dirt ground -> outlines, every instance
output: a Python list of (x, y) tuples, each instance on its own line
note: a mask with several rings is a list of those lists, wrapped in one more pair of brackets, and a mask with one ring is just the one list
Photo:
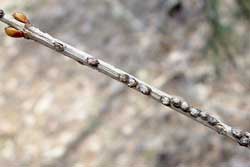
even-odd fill
[[(102, 167), (206, 167), (214, 166), (224, 167), (250, 167), (250, 151), (235, 144), (227, 139), (183, 116), (135, 92), (97, 72), (81, 66), (70, 59), (66, 58), (51, 50), (31, 41), (9, 38), (2, 32), (0, 38), (0, 166), (18, 166)], [(211, 31), (202, 11), (202, 3), (198, 0), (184, 0), (183, 11), (167, 15), (168, 5), (162, 0), (73, 0), (1, 1), (0, 7), (5, 9), (9, 15), (14, 11), (23, 11), (29, 15), (33, 24), (48, 33), (128, 72), (164, 91), (184, 98), (193, 105), (212, 113), (225, 122), (245, 130), (250, 130), (250, 88), (249, 84), (250, 60), (248, 42), (244, 43), (236, 57), (237, 68), (224, 58), (220, 63), (220, 75), (217, 74), (211, 56), (204, 51)], [(233, 33), (243, 34), (248, 40), (248, 29), (240, 24)], [(225, 5), (231, 5), (232, 0), (226, 0)], [(0, 24), (3, 31), (4, 25)]]

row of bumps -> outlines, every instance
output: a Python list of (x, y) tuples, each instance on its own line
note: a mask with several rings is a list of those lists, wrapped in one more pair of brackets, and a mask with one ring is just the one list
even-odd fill
[[(187, 114), (190, 114), (190, 116), (196, 119), (200, 118), (201, 119), (204, 121), (207, 121), (208, 124), (212, 126), (215, 126), (218, 132), (222, 134), (226, 132), (225, 131), (223, 127), (217, 119), (207, 113), (195, 108), (190, 106), (187, 102), (183, 101), (176, 97), (171, 97), (171, 98), (164, 96), (163, 95), (160, 99), (161, 103), (166, 106), (171, 107), (173, 107), (179, 109), (183, 112)], [(124, 83), (128, 85), (129, 87), (133, 87), (135, 88), (145, 95), (150, 95), (152, 91), (151, 88), (143, 84), (139, 83), (135, 79), (131, 77), (127, 74), (120, 74), (119, 76), (119, 80)]]
[[(199, 118), (211, 126), (215, 128), (218, 133), (224, 135), (226, 132), (225, 127), (214, 117), (205, 112), (195, 108), (191, 106), (185, 101), (180, 100), (178, 97), (169, 97), (163, 96), (160, 98), (160, 102), (164, 105), (169, 107), (173, 107), (179, 109), (186, 114), (188, 114), (195, 119), (199, 119)], [(146, 95), (150, 95), (152, 91), (151, 88), (143, 84), (138, 82), (135, 78), (131, 77), (127, 74), (123, 73), (125, 74), (119, 74), (118, 80), (125, 84), (129, 87), (131, 88), (135, 88), (143, 94)], [(248, 132), (242, 132), (242, 131), (238, 129), (232, 128), (231, 133), (232, 135), (239, 144), (246, 147), (250, 146), (250, 133)], [(90, 58), (87, 58), (86, 63), (90, 66), (94, 68), (97, 68), (100, 63), (98, 59), (92, 57), (88, 57)], [(60, 52), (64, 51), (64, 46), (59, 43), (54, 43), (54, 46), (58, 52), (62, 51)], [(83, 64), (83, 62), (79, 60), (79, 63)]]
[(177, 97), (171, 97), (171, 98), (163, 96), (161, 99), (161, 103), (166, 106), (173, 107), (179, 109), (183, 112), (190, 115), (192, 117), (196, 119), (199, 118), (204, 121), (207, 121), (208, 124), (212, 126), (215, 126), (219, 124), (219, 121), (217, 119), (205, 112), (190, 106), (186, 101), (183, 101), (181, 100)]
[[(162, 97), (161, 99), (161, 103), (165, 105), (170, 107), (174, 107), (181, 110), (181, 111), (185, 113), (190, 114), (190, 116), (196, 119), (199, 118), (204, 121), (208, 124), (212, 126), (216, 129), (218, 133), (223, 135), (226, 134), (226, 130), (224, 126), (215, 118), (207, 113), (198, 109), (191, 107), (187, 102), (183, 101), (176, 97), (168, 98), (170, 97)], [(235, 139), (241, 146), (250, 147), (250, 133), (248, 132), (244, 132), (241, 130), (239, 129), (233, 128), (232, 127), (231, 132), (232, 135)]]
[(231, 131), (232, 135), (238, 142), (241, 146), (250, 147), (250, 134), (249, 132), (245, 132), (241, 130), (236, 128), (232, 128)]

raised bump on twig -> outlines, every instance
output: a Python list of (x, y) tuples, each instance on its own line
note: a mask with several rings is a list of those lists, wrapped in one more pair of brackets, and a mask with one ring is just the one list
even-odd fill
[(236, 128), (232, 128), (231, 131), (232, 134), (235, 138), (240, 139), (243, 135), (242, 131), (240, 129)]
[(204, 112), (206, 111), (201, 111), (200, 109), (200, 118), (205, 121), (207, 121), (209, 116), (208, 113)]
[(226, 130), (224, 126), (220, 124), (217, 124), (215, 127), (217, 132), (219, 133), (217, 134), (225, 135), (226, 134)]
[(167, 96), (162, 96), (161, 99), (160, 99), (162, 104), (168, 106), (170, 106), (170, 102), (171, 102), (170, 98), (166, 97)]
[(241, 146), (247, 146), (245, 147), (249, 146), (250, 142), (250, 139), (244, 136), (240, 138), (238, 142)]
[(61, 52), (63, 52), (65, 50), (65, 46), (61, 43), (56, 41), (52, 43), (54, 44), (53, 45), (56, 51)]
[(182, 111), (187, 112), (188, 112), (189, 108), (190, 108), (189, 104), (185, 101), (182, 101), (180, 107), (182, 110)]
[(129, 86), (127, 87), (133, 88), (131, 87), (136, 87), (138, 83), (137, 83), (136, 79), (130, 77), (127, 84)]
[(209, 116), (208, 114), (207, 122), (208, 120), (208, 124), (211, 124), (209, 125), (214, 126), (218, 124), (219, 122), (217, 119), (212, 116)]
[(141, 84), (139, 86), (138, 84), (138, 89), (141, 93), (145, 95), (149, 95), (151, 93), (151, 89), (145, 85)]
[(99, 63), (98, 59), (97, 59), (93, 57), (88, 57), (87, 60), (88, 65), (93, 66), (91, 67), (96, 67), (100, 64)]
[(129, 75), (125, 74), (120, 74), (119, 76), (119, 80), (124, 83), (128, 83), (129, 79)]
[(181, 100), (179, 98), (175, 97), (173, 97), (172, 99), (171, 97), (171, 102), (174, 107), (179, 108), (180, 108), (181, 104)]
[(195, 118), (199, 117), (200, 111), (194, 108), (191, 108), (190, 111), (190, 115)]

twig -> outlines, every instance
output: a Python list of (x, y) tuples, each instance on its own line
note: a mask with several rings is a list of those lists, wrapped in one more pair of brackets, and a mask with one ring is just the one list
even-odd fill
[[(224, 123), (220, 120), (216, 118), (208, 113), (191, 106), (191, 105), (177, 97), (163, 92), (127, 73), (122, 70), (111, 65), (90, 55), (85, 52), (79, 50), (53, 37), (48, 34), (41, 31), (37, 28), (32, 25), (28, 22), (25, 22), (24, 16), (20, 15), (14, 19), (4, 14), (3, 10), (0, 10), (0, 21), (5, 23), (11, 27), (16, 29), (17, 34), (12, 32), (7, 35), (15, 37), (22, 37), (32, 40), (48, 47), (68, 57), (73, 59), (81, 64), (91, 68), (112, 78), (143, 94), (172, 109), (202, 124), (208, 127), (222, 135), (231, 139), (236, 142), (245, 147), (250, 148), (250, 133), (232, 127)], [(10, 30), (13, 31), (13, 29)]]

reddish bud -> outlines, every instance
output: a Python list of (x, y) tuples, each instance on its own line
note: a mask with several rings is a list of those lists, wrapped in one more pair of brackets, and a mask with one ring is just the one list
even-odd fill
[(21, 22), (26, 24), (30, 24), (30, 22), (27, 16), (23, 13), (19, 12), (15, 12), (12, 16), (17, 20)]
[(5, 33), (9, 36), (15, 38), (21, 38), (25, 36), (24, 34), (25, 33), (12, 27), (6, 27), (5, 29)]

